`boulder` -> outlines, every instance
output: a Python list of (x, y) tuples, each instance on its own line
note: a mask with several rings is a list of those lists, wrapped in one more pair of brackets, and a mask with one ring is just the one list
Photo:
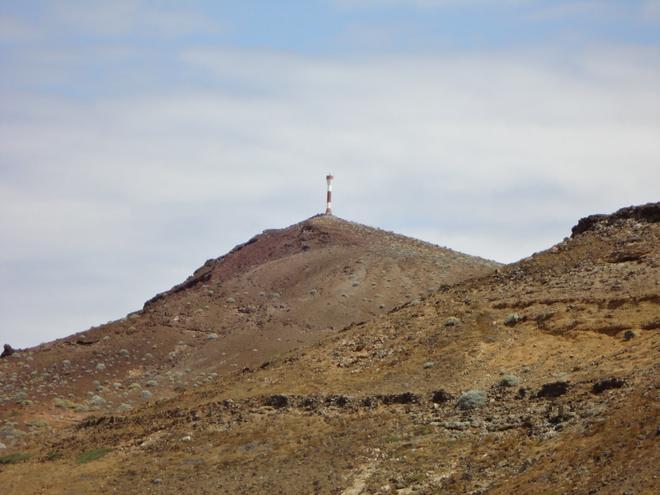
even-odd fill
[(3, 358), (8, 357), (15, 353), (16, 351), (8, 344), (4, 344), (4, 348), (2, 353), (0, 354), (0, 358)]
[(554, 398), (563, 395), (567, 392), (569, 387), (569, 383), (565, 381), (559, 381), (555, 382), (544, 384), (536, 395), (539, 398)]

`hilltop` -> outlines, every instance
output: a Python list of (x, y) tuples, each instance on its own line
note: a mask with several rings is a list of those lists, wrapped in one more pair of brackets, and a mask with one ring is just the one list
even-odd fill
[[(581, 220), (569, 238), (533, 256), (478, 276), (445, 284), (428, 293), (327, 334), (314, 343), (276, 355), (256, 366), (221, 375), (217, 381), (179, 392), (173, 399), (151, 402), (127, 414), (100, 411), (69, 428), (28, 438), (14, 452), (33, 456), (21, 462), (19, 458), (1, 470), (0, 484), (9, 493), (37, 493), (48, 486), (51, 493), (83, 492), (124, 493), (311, 493), (356, 495), (370, 493), (502, 493), (617, 493), (654, 494), (656, 486), (658, 418), (657, 371), (660, 319), (660, 202)], [(176, 288), (145, 307), (181, 292)]]

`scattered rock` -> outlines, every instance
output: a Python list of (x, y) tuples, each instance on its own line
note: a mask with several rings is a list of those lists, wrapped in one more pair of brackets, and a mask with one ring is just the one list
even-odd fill
[(123, 357), (128, 358), (130, 354), (128, 350), (126, 349), (120, 349), (119, 351), (119, 355)]
[(214, 340), (218, 339), (218, 335), (215, 333), (209, 333), (206, 338), (208, 339), (206, 340)]
[(435, 362), (431, 361), (428, 361), (424, 363), (423, 368), (425, 369), (429, 369), (434, 367), (435, 366)]
[(351, 397), (343, 395), (332, 395), (327, 397), (325, 401), (326, 405), (332, 406), (343, 407), (347, 406), (351, 402)]
[(454, 421), (448, 421), (450, 422), (446, 422), (442, 423), (442, 426), (447, 429), (452, 430), (459, 431), (463, 431), (467, 430), (470, 426), (468, 422)]
[(147, 390), (143, 390), (140, 395), (141, 398), (145, 400), (151, 399), (153, 396), (152, 392), (151, 392)]
[(517, 313), (511, 313), (506, 316), (504, 320), (504, 324), (507, 326), (513, 326), (523, 320), (523, 318)]
[(638, 336), (637, 332), (636, 332), (633, 330), (626, 330), (623, 336), (623, 340), (628, 341)]
[(96, 366), (96, 370), (100, 372), (104, 371), (106, 368), (105, 364), (103, 363), (98, 363)]

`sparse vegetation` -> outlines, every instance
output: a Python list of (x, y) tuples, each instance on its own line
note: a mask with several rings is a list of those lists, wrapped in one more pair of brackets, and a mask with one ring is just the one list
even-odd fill
[(52, 450), (47, 453), (44, 458), (47, 461), (55, 461), (61, 459), (63, 456), (61, 452), (57, 450)]
[[(640, 260), (625, 266), (627, 277), (621, 277), (622, 265), (601, 262), (614, 245), (626, 246), (628, 238), (613, 229), (588, 237), (575, 250), (568, 244), (548, 260), (544, 252), (526, 261), (522, 271), (514, 265), (490, 276), (448, 286), (428, 295), (425, 291), (437, 282), (400, 287), (405, 300), (425, 294), (418, 306), (391, 304), (385, 289), (340, 300), (340, 293), (353, 280), (354, 254), (341, 260), (349, 276), (337, 289), (309, 269), (302, 282), (290, 279), (276, 287), (286, 287), (288, 333), (279, 331), (280, 303), (254, 297), (261, 287), (272, 288), (273, 281), (263, 282), (255, 270), (249, 288), (230, 282), (240, 305), (229, 307), (222, 303), (230, 288), (217, 287), (218, 301), (192, 322), (205, 287), (193, 286), (153, 304), (140, 321), (140, 331), (126, 338), (127, 324), (119, 323), (111, 341), (94, 347), (54, 346), (42, 361), (36, 350), (34, 362), (22, 358), (0, 363), (0, 393), (12, 400), (0, 426), (0, 437), (10, 448), (42, 452), (21, 466), (0, 466), (0, 487), (10, 486), (8, 494), (38, 493), (48, 482), (49, 493), (82, 493), (98, 482), (98, 490), (125, 493), (179, 492), (183, 493), (481, 493), (563, 493), (599, 491), (654, 493), (657, 427), (652, 419), (657, 335), (642, 326), (657, 319), (657, 298), (652, 291), (658, 268)], [(336, 302), (348, 322), (357, 304), (371, 312), (382, 300), (395, 311), (357, 324), (339, 325), (333, 312)], [(108, 400), (109, 410), (80, 420), (68, 411), (75, 400), (88, 401), (97, 392)], [(12, 398), (21, 391), (34, 400), (61, 406), (19, 409)], [(504, 315), (514, 310), (524, 315), (525, 332), (503, 328)], [(328, 332), (312, 344), (297, 337), (298, 328), (318, 329), (319, 323)], [(72, 477), (65, 464), (101, 459), (112, 448), (123, 452), (87, 466)], [(634, 223), (635, 243), (651, 243), (660, 233)], [(634, 342), (623, 341), (624, 328), (642, 328)], [(364, 258), (371, 278), (361, 279), (364, 289), (373, 283), (372, 259)], [(108, 376), (100, 377), (93, 368), (101, 359), (108, 367)], [(252, 361), (241, 361), (239, 344), (247, 347)], [(139, 399), (143, 386), (145, 396), (163, 400), (146, 405)], [(240, 332), (252, 325), (266, 338)], [(311, 298), (307, 292), (313, 285), (324, 297)], [(233, 326), (222, 319), (222, 313), (241, 321)], [(70, 357), (74, 364), (64, 371), (62, 357)], [(205, 340), (212, 330), (220, 336), (215, 343)], [(40, 427), (35, 419), (48, 419), (49, 429)], [(301, 321), (298, 309), (312, 307)], [(294, 352), (280, 338), (297, 343)], [(147, 350), (153, 352), (153, 362), (142, 358)], [(454, 325), (443, 326), (450, 314)], [(252, 303), (256, 311), (242, 313)], [(50, 396), (49, 384), (58, 384)], [(391, 276), (393, 290), (399, 281)], [(118, 352), (129, 348), (129, 357)]]
[(459, 396), (457, 403), (457, 407), (463, 410), (468, 410), (475, 409), (481, 407), (486, 404), (486, 399), (487, 395), (485, 391), (477, 389), (473, 389), (465, 392)]
[(83, 464), (100, 459), (114, 450), (110, 448), (97, 448), (95, 449), (89, 450), (82, 453), (76, 458), (75, 462), (78, 464)]
[(29, 460), (31, 457), (31, 455), (26, 453), (16, 453), (7, 455), (3, 456), (0, 456), (0, 465), (5, 464), (12, 464), (21, 462)]
[(501, 378), (498, 384), (500, 387), (512, 387), (516, 386), (521, 383), (519, 377), (513, 374), (509, 373), (505, 373)]

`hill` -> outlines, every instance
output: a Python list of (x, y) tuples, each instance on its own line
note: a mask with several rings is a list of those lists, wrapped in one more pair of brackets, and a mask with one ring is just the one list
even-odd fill
[(256, 367), (222, 375), (216, 382), (181, 391), (175, 398), (150, 403), (129, 413), (97, 413), (69, 428), (27, 440), (15, 454), (32, 455), (30, 459), (15, 458), (0, 471), (0, 485), (9, 493), (36, 493), (48, 486), (51, 493), (313, 493), (355, 495), (365, 493), (557, 493), (655, 493), (658, 460), (657, 441), (658, 430), (657, 363), (660, 321), (660, 202), (579, 221), (570, 237), (547, 250), (479, 277), (443, 286), (432, 293), (363, 322), (354, 323), (309, 345), (274, 357)]
[(0, 362), (0, 420), (19, 413), (24, 421), (41, 421), (53, 426), (74, 421), (94, 410), (125, 411), (151, 399), (174, 396), (178, 392), (216, 381), (225, 374), (259, 365), (295, 347), (303, 348), (354, 323), (367, 321), (401, 304), (417, 299), (444, 284), (449, 284), (491, 272), (499, 264), (406, 237), (344, 220), (331, 215), (319, 215), (286, 228), (266, 231), (218, 258), (209, 260), (182, 283), (146, 302), (143, 309), (119, 320), (52, 342), (19, 352)]

